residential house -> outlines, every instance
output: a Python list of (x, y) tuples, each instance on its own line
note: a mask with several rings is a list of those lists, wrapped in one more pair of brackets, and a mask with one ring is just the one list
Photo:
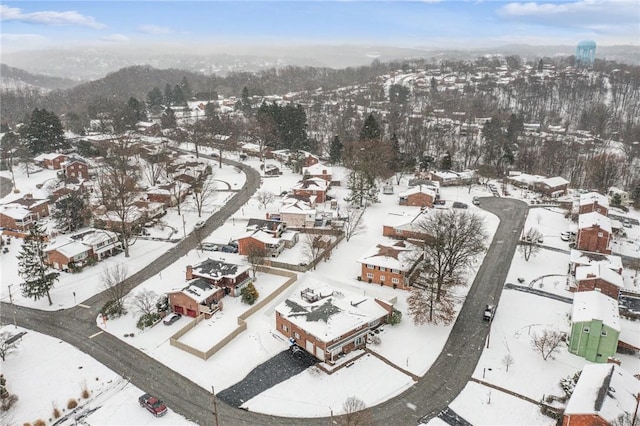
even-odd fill
[(273, 237), (280, 238), (287, 228), (286, 223), (278, 220), (261, 219), (257, 218), (250, 218), (245, 229), (248, 231), (261, 230), (273, 236)]
[(103, 213), (98, 213), (94, 214), (94, 224), (97, 228), (109, 230), (118, 232), (124, 228), (126, 229), (130, 229), (145, 222), (146, 218), (145, 212), (135, 206), (132, 206), (127, 208), (123, 215), (113, 211), (107, 211)]
[(416, 206), (432, 208), (436, 199), (436, 193), (429, 187), (424, 187), (421, 185), (407, 189), (399, 194), (399, 205), (412, 206)]
[(136, 123), (136, 127), (139, 132), (144, 135), (151, 136), (157, 136), (161, 135), (161, 128), (160, 124), (153, 122), (147, 122), (141, 121)]
[(388, 321), (393, 309), (393, 303), (374, 298), (345, 292), (337, 292), (325, 287), (315, 288), (307, 288), (296, 295), (287, 299), (275, 308), (276, 324), (277, 330), (291, 341), (321, 361), (332, 364), (345, 354), (366, 347), (367, 337), (371, 330)]
[(430, 176), (430, 180), (439, 182), (440, 186), (467, 185), (473, 182), (474, 178), (474, 171), (465, 171), (459, 172), (448, 170), (444, 170), (440, 171), (431, 172)]
[(412, 214), (408, 212), (396, 213), (392, 213), (388, 214), (383, 223), (383, 236), (399, 239), (410, 239), (423, 241), (429, 238), (428, 234), (423, 230), (419, 224), (425, 218), (429, 211), (425, 210)]
[(582, 357), (589, 361), (601, 363), (605, 363), (609, 357), (613, 357), (616, 353), (620, 331), (620, 325), (618, 301), (598, 291), (575, 292), (571, 320), (572, 325), (569, 340), (569, 352)]
[(616, 187), (610, 187), (608, 193), (608, 200), (611, 205), (619, 201), (619, 205), (625, 207), (629, 205), (630, 200), (628, 192), (623, 190)]
[(254, 249), (262, 250), (266, 257), (276, 257), (285, 249), (285, 241), (266, 232), (259, 230), (249, 231), (235, 239), (238, 243), (238, 253), (241, 255), (249, 256)]
[(84, 266), (91, 261), (100, 261), (119, 252), (122, 245), (116, 233), (104, 230), (94, 229), (84, 229), (68, 236), (59, 236), (56, 240), (51, 242), (45, 250), (47, 256), (46, 263), (56, 269), (66, 271), (75, 267), (80, 267)]
[(591, 252), (609, 254), (611, 253), (610, 242), (612, 230), (611, 223), (608, 217), (596, 212), (591, 212), (579, 215), (578, 220), (578, 233), (576, 243), (576, 249)]
[(69, 179), (77, 178), (78, 179), (82, 179), (86, 181), (90, 179), (89, 168), (88, 164), (84, 159), (78, 158), (71, 158), (64, 162), (62, 166), (65, 176)]
[(327, 196), (328, 184), (326, 180), (319, 178), (307, 178), (296, 183), (291, 189), (294, 196), (299, 199), (303, 199), (308, 202), (313, 206), (318, 203), (325, 203)]
[(623, 277), (610, 269), (603, 263), (584, 266), (580, 266), (576, 268), (575, 275), (575, 291), (579, 292), (586, 291), (592, 291), (596, 290), (618, 301), (620, 289), (624, 288)]
[(59, 153), (44, 153), (39, 155), (34, 158), (34, 162), (44, 168), (57, 170), (62, 168), (62, 163), (66, 161), (67, 155)]
[(567, 194), (567, 192), (569, 181), (562, 177), (558, 176), (556, 177), (547, 178), (535, 184), (536, 191), (540, 192), (549, 197), (556, 197)]
[(166, 208), (164, 204), (160, 202), (153, 202), (145, 200), (139, 200), (134, 202), (134, 204), (143, 214), (145, 221), (153, 219), (158, 218), (166, 214)]
[(146, 191), (146, 197), (149, 201), (162, 203), (166, 207), (172, 207), (184, 201), (191, 188), (192, 187), (188, 184), (178, 180), (170, 183), (162, 184), (148, 188)]
[(33, 214), (30, 210), (21, 206), (12, 204), (10, 205), (4, 205), (0, 206), (0, 226), (7, 229), (22, 231), (26, 231), (33, 223), (37, 221), (37, 215)]
[(406, 241), (396, 241), (389, 243), (380, 243), (366, 252), (358, 261), (361, 265), (361, 274), (358, 279), (366, 282), (384, 285), (402, 289), (408, 289), (419, 273), (419, 266), (423, 258), (423, 251), (417, 246)]
[(408, 187), (410, 188), (418, 186), (423, 186), (432, 189), (438, 197), (440, 193), (440, 182), (422, 178), (418, 178), (410, 179), (408, 183)]
[(186, 286), (180, 290), (167, 292), (170, 310), (173, 312), (191, 317), (196, 317), (203, 314), (208, 320), (220, 307), (219, 303), (226, 293), (224, 289), (213, 284), (209, 280), (201, 278), (195, 278), (188, 281)]
[(30, 211), (34, 215), (36, 219), (40, 219), (49, 216), (49, 199), (34, 198), (31, 193), (26, 193), (23, 197), (10, 201), (5, 204), (7, 206), (11, 205), (24, 207)]
[(277, 176), (282, 175), (282, 173), (278, 167), (276, 165), (272, 164), (266, 164), (264, 168), (264, 175), (267, 176)]
[(607, 426), (627, 424), (632, 425), (634, 420), (640, 416), (638, 409), (640, 398), (640, 380), (625, 369), (614, 363), (608, 364), (588, 364), (584, 366), (563, 413), (563, 426)]
[(188, 265), (186, 272), (186, 279), (191, 280), (195, 278), (202, 278), (219, 288), (223, 289), (225, 293), (236, 297), (240, 295), (241, 289), (253, 281), (249, 274), (250, 266), (229, 263), (222, 261), (210, 259), (205, 260), (193, 266)]
[(622, 257), (615, 255), (589, 252), (573, 249), (570, 251), (569, 270), (570, 274), (575, 275), (576, 267), (600, 264), (604, 265), (611, 270), (621, 275), (623, 270)]
[(590, 192), (585, 194), (581, 194), (579, 199), (578, 214), (584, 214), (594, 212), (600, 213), (601, 215), (608, 216), (609, 202), (607, 197), (596, 192)]
[(306, 176), (314, 178), (319, 178), (324, 180), (330, 183), (332, 180), (332, 170), (331, 166), (326, 165), (322, 163), (316, 163), (307, 167), (303, 167), (302, 172), (303, 176)]
[(307, 203), (300, 200), (294, 200), (286, 203), (278, 210), (280, 211), (276, 214), (268, 214), (266, 219), (276, 219), (285, 223), (288, 228), (305, 228), (314, 227), (315, 225), (316, 210)]

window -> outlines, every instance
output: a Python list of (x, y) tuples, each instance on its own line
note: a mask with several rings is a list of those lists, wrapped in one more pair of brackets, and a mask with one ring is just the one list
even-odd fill
[(606, 337), (607, 335), (607, 331), (603, 329), (600, 334), (602, 337)]
[(380, 267), (379, 270), (384, 272), (384, 271), (388, 270), (384, 267)]
[(366, 267), (368, 269), (374, 269), (374, 265), (367, 264)]
[(367, 274), (367, 278), (372, 278), (370, 279), (374, 278), (374, 274), (372, 273), (367, 273), (366, 276)]
[(358, 337), (357, 336), (354, 342), (356, 346), (362, 345), (363, 341), (362, 335)]
[(598, 237), (603, 237), (603, 232), (599, 232), (598, 235)]
[(590, 328), (588, 327), (584, 327), (583, 329), (583, 333), (588, 333), (590, 332)]
[(282, 324), (282, 329), (286, 332), (288, 332), (288, 328), (286, 324)]
[(294, 338), (299, 339), (300, 339), (300, 336), (298, 332), (297, 332), (292, 333), (294, 334)]
[(399, 284), (399, 279), (397, 278), (392, 278), (391, 282), (394, 284)]
[(385, 280), (385, 275), (381, 275), (380, 277), (380, 281), (384, 282)]

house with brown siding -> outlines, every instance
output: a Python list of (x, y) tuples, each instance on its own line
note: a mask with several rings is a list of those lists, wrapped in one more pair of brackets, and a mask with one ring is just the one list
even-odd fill
[(188, 265), (186, 269), (186, 279), (191, 280), (195, 278), (202, 278), (217, 287), (223, 289), (224, 293), (236, 297), (240, 295), (240, 290), (253, 281), (249, 274), (250, 266), (234, 264), (212, 259), (207, 259), (195, 265)]
[(562, 177), (559, 176), (555, 177), (547, 178), (535, 184), (535, 190), (542, 193), (547, 196), (552, 197), (556, 197), (567, 194), (567, 192), (569, 181)]
[(307, 167), (303, 167), (302, 172), (303, 176), (313, 177), (322, 179), (330, 183), (332, 180), (332, 170), (331, 166), (326, 165), (322, 163), (317, 163)]
[(419, 267), (423, 258), (423, 251), (417, 246), (407, 241), (397, 241), (393, 242), (386, 242), (378, 244), (365, 253), (358, 261), (361, 265), (361, 273), (359, 280), (370, 283), (379, 284), (402, 289), (408, 289), (419, 273)]
[(584, 366), (582, 371), (564, 411), (562, 426), (608, 426), (622, 424), (629, 424), (640, 415), (638, 411), (638, 404), (640, 392), (640, 380), (619, 365), (611, 363), (612, 364), (589, 364)]
[(67, 158), (66, 154), (54, 153), (44, 153), (39, 155), (34, 158), (34, 162), (44, 168), (57, 170), (62, 168), (62, 164)]
[(219, 303), (225, 294), (224, 289), (213, 284), (209, 280), (202, 278), (196, 278), (188, 281), (186, 286), (180, 290), (174, 291), (167, 293), (169, 301), (170, 310), (176, 313), (192, 317), (196, 317), (203, 314), (208, 318), (221, 307)]
[(275, 308), (276, 324), (277, 330), (295, 344), (321, 361), (332, 364), (343, 355), (366, 346), (369, 332), (388, 321), (393, 309), (392, 302), (348, 292), (343, 290), (336, 292), (327, 287), (318, 286), (314, 288), (307, 288), (287, 299)]
[(86, 180), (90, 179), (89, 171), (89, 167), (87, 163), (84, 159), (75, 158), (71, 158), (63, 164), (63, 170), (67, 178), (76, 178)]
[(425, 218), (428, 213), (428, 210), (421, 210), (420, 212), (412, 214), (408, 212), (396, 213), (392, 213), (388, 214), (383, 223), (383, 236), (398, 239), (410, 239), (423, 241), (429, 238), (428, 234), (420, 227), (420, 222)]
[(296, 183), (291, 189), (293, 195), (299, 199), (303, 199), (309, 202), (312, 206), (318, 203), (324, 203), (326, 200), (328, 185), (327, 181), (321, 178), (314, 177), (310, 178), (304, 179)]
[(45, 250), (46, 256), (46, 263), (56, 269), (66, 271), (74, 267), (83, 267), (92, 259), (96, 261), (100, 261), (119, 252), (122, 245), (116, 233), (104, 230), (92, 229), (91, 228), (82, 230), (68, 236), (60, 236), (50, 243)]
[(596, 212), (606, 216), (608, 215), (609, 203), (607, 197), (596, 192), (590, 192), (585, 194), (581, 194), (578, 203), (579, 204), (578, 209), (578, 214), (584, 214), (592, 212)]
[(267, 257), (276, 257), (285, 249), (285, 241), (278, 237), (273, 236), (261, 230), (254, 231), (250, 231), (234, 239), (238, 242), (238, 254), (248, 256), (254, 248), (262, 250)]
[(436, 198), (436, 194), (434, 190), (429, 187), (424, 187), (421, 185), (407, 189), (399, 194), (399, 205), (410, 206), (415, 206), (432, 208)]
[(610, 243), (611, 235), (612, 231), (611, 222), (608, 217), (596, 212), (592, 212), (579, 215), (578, 220), (578, 233), (576, 243), (576, 248), (580, 250), (607, 254), (611, 254)]
[(575, 291), (579, 292), (596, 290), (618, 301), (620, 291), (624, 286), (623, 279), (621, 275), (613, 271), (602, 264), (593, 264), (595, 265), (581, 266), (577, 267), (575, 273)]
[(37, 216), (27, 209), (18, 205), (4, 205), (0, 207), (0, 226), (7, 229), (23, 231), (27, 230), (33, 223), (37, 221)]
[(573, 249), (570, 251), (569, 268), (569, 273), (575, 276), (576, 267), (601, 264), (618, 274), (622, 274), (623, 268), (622, 257), (615, 255), (589, 252)]
[(16, 206), (20, 206), (28, 210), (38, 219), (44, 218), (49, 216), (49, 203), (48, 199), (34, 198), (32, 194), (28, 193), (21, 198), (15, 199), (4, 205), (10, 206), (12, 205)]

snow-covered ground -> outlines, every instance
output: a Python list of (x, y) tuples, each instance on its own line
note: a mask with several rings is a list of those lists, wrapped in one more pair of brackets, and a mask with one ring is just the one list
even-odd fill
[[(157, 325), (142, 332), (134, 327), (138, 315), (132, 307), (126, 317), (97, 324), (123, 341), (140, 349), (207, 389), (212, 385), (219, 391), (241, 380), (251, 369), (289, 346), (275, 328), (275, 307), (290, 295), (318, 282), (340, 291), (360, 292), (368, 297), (397, 298), (396, 307), (405, 314), (399, 326), (384, 326), (380, 334), (381, 343), (368, 348), (392, 362), (397, 368), (385, 364), (372, 355), (363, 356), (350, 367), (329, 375), (310, 369), (260, 394), (245, 404), (250, 410), (274, 414), (312, 417), (339, 414), (347, 397), (356, 396), (370, 406), (391, 398), (412, 385), (413, 379), (400, 369), (416, 375), (423, 375), (437, 357), (449, 334), (452, 326), (414, 325), (406, 313), (406, 292), (357, 281), (360, 270), (357, 260), (365, 251), (383, 240), (382, 225), (390, 215), (405, 212), (418, 213), (419, 209), (397, 206), (397, 194), (408, 187), (405, 180), (394, 186), (394, 194), (380, 196), (380, 202), (368, 207), (363, 216), (366, 231), (340, 243), (332, 252), (331, 259), (318, 265), (316, 270), (300, 274), (296, 283), (246, 320), (249, 328), (205, 362), (170, 345), (169, 337), (189, 321), (186, 317), (171, 326)], [(580, 369), (587, 362), (563, 350), (555, 359), (545, 361), (531, 349), (529, 334), (548, 326), (567, 331), (569, 304), (513, 290), (504, 290), (492, 327), (490, 347), (485, 350), (473, 376), (539, 401), (543, 394), (558, 393), (558, 380)], [(14, 303), (44, 309), (59, 309), (79, 303), (101, 290), (100, 274), (108, 262), (125, 263), (130, 274), (146, 265), (173, 243), (140, 240), (132, 247), (130, 259), (119, 255), (77, 274), (63, 274), (52, 292), (53, 308), (44, 299), (37, 302), (20, 297), (15, 257), (21, 241), (13, 239), (9, 253), (0, 255), (2, 300), (7, 301), (10, 284)], [(534, 405), (492, 390), (490, 405), (486, 388), (477, 383), (470, 383), (451, 406), (472, 424), (546, 424)], [(543, 249), (526, 262), (517, 250), (506, 282), (525, 285), (534, 284), (538, 289), (570, 297), (565, 288), (569, 254), (549, 249)], [(224, 301), (224, 309), (209, 320), (203, 321), (180, 340), (203, 349), (213, 345), (237, 326), (237, 317), (248, 307), (228, 296)], [(189, 254), (133, 290), (131, 297), (144, 288), (160, 294), (184, 286), (186, 266), (210, 257), (233, 262), (244, 262), (243, 257), (236, 254), (192, 250)], [(544, 234), (544, 246), (568, 251), (568, 243), (561, 241), (560, 234), (572, 224), (557, 207), (531, 209), (525, 228), (536, 227)], [(225, 243), (243, 233), (249, 218), (263, 218), (266, 212), (277, 209), (277, 201), (265, 208), (254, 198), (203, 241)], [(442, 199), (467, 203), (470, 210), (484, 216), (488, 235), (492, 235), (498, 224), (498, 218), (471, 204), (472, 196), (491, 196), (485, 187), (442, 187)], [(130, 424), (127, 408), (130, 403), (139, 411), (134, 390), (130, 398), (116, 392), (103, 405), (112, 409), (102, 412), (105, 417), (95, 417), (94, 424)], [(302, 177), (282, 167), (284, 174), (276, 178), (263, 178), (261, 189), (279, 195)], [(196, 220), (193, 211), (185, 205), (185, 229), (173, 208), (162, 220), (177, 230), (178, 238), (189, 232)], [(214, 168), (215, 178), (228, 183), (234, 189), (242, 187), (245, 176), (231, 167)], [(267, 274), (259, 274), (255, 285), (262, 297), (274, 291), (285, 279)], [(25, 384), (18, 393), (9, 379), (9, 388), (24, 401), (36, 399), (52, 400), (59, 392), (41, 395)], [(294, 249), (286, 250), (278, 260), (296, 264), (304, 258), (300, 242)], [(344, 209), (345, 187), (336, 187), (333, 194)], [(509, 352), (515, 361), (507, 373), (502, 361)], [(231, 194), (221, 191), (209, 214)], [(344, 168), (333, 167), (334, 179), (344, 181)], [(14, 375), (15, 365), (8, 363), (2, 367), (6, 377)], [(479, 258), (467, 277), (470, 284), (483, 259)], [(51, 351), (64, 352), (68, 351), (63, 344), (51, 345)], [(49, 401), (37, 416), (46, 417), (51, 410)], [(24, 178), (19, 185), (26, 189), (32, 180)], [(632, 359), (623, 358), (623, 367), (630, 368)], [(259, 162), (250, 158), (247, 162), (259, 170)], [(531, 380), (531, 371), (536, 371), (536, 380)], [(34, 339), (46, 339), (31, 332)], [(330, 212), (330, 205), (320, 206)], [(34, 419), (20, 417), (20, 422)], [(516, 197), (521, 191), (511, 191)]]

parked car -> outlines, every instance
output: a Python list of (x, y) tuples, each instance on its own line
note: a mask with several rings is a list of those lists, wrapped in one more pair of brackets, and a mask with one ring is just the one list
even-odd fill
[(204, 242), (204, 243), (201, 244), (202, 250), (209, 251), (218, 251), (220, 250), (220, 246), (216, 244)]
[(452, 206), (454, 207), (452, 208), (459, 208), (464, 209), (468, 208), (468, 205), (465, 203), (455, 201)]
[(199, 221), (195, 223), (194, 228), (196, 229), (200, 229), (204, 227), (205, 225), (205, 221)]
[(474, 196), (472, 200), (472, 203), (475, 205), (479, 205), (480, 203), (480, 201), (478, 197)]
[(221, 247), (221, 251), (227, 253), (238, 253), (238, 248), (232, 245), (225, 245)]
[(570, 241), (571, 237), (571, 236), (570, 232), (566, 231), (564, 232), (562, 232), (560, 237), (562, 241), (566, 241), (566, 242)]
[(632, 226), (632, 224), (630, 220), (629, 219), (625, 219), (623, 222), (623, 227), (627, 228), (631, 228)]
[(162, 416), (166, 414), (168, 410), (166, 405), (159, 399), (147, 393), (145, 393), (138, 398), (139, 404), (150, 412), (155, 416), (158, 417)]
[(494, 311), (494, 306), (489, 304), (487, 304), (483, 314), (483, 320), (487, 321), (491, 321), (493, 319)]
[(182, 316), (181, 314), (177, 313), (171, 313), (164, 317), (163, 322), (166, 325), (170, 325), (174, 323), (179, 320)]

